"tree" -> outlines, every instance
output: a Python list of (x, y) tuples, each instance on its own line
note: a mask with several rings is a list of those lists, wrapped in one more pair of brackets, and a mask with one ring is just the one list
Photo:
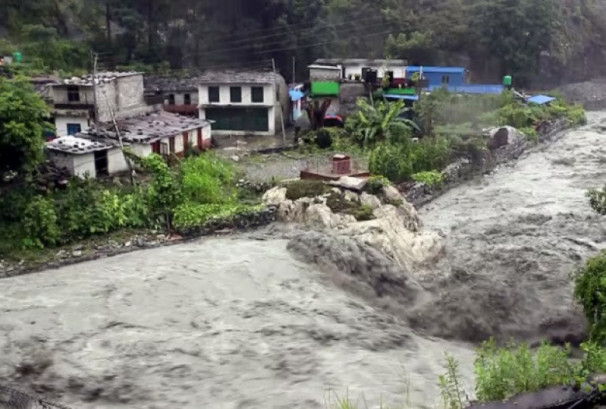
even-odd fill
[(22, 77), (11, 79), (0, 77), (0, 176), (2, 176), (1, 182), (9, 171), (22, 175), (27, 174), (34, 170), (43, 160), (43, 149), (44, 145), (43, 132), (45, 128), (50, 126), (46, 121), (48, 117), (48, 113), (46, 105), (42, 98), (34, 91), (32, 86), (26, 78)]

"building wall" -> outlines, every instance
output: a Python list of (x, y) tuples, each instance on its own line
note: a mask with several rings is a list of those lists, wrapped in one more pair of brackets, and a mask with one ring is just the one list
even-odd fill
[(388, 68), (386, 64), (381, 65), (377, 64), (365, 65), (367, 64), (347, 64), (345, 67), (345, 75), (347, 79), (352, 75), (362, 75), (362, 68), (369, 67), (378, 71), (378, 77), (382, 78), (385, 72), (386, 71), (390, 70), (394, 72), (394, 78), (404, 78), (405, 70), (405, 66), (395, 66), (393, 65)]
[(341, 79), (342, 71), (341, 69), (314, 68), (309, 68), (309, 75), (311, 81), (338, 81)]
[(89, 126), (89, 121), (87, 117), (66, 116), (56, 115), (55, 118), (55, 124), (57, 136), (68, 136), (67, 127), (68, 123), (76, 124), (80, 124), (82, 131), (88, 130)]
[(146, 143), (132, 143), (131, 146), (132, 152), (141, 157), (146, 157), (152, 154), (152, 148), (150, 144)]
[[(260, 85), (240, 84), (219, 85), (207, 84), (199, 86), (199, 104), (203, 105), (226, 106), (230, 105), (265, 106), (273, 106), (276, 102), (276, 96), (273, 84)], [(264, 91), (264, 99), (262, 103), (252, 103), (252, 87), (263, 87)], [(241, 102), (231, 102), (230, 97), (230, 88), (233, 87), (241, 87), (242, 91), (242, 98)], [(219, 86), (219, 102), (209, 102), (208, 88), (214, 86)]]
[(165, 92), (163, 96), (164, 96), (164, 104), (169, 106), (169, 95), (174, 95), (175, 102), (174, 105), (185, 105), (185, 94), (190, 94), (191, 101), (191, 105), (197, 105), (199, 101), (198, 95), (198, 91), (197, 91), (169, 92)]
[(110, 108), (116, 116), (118, 105), (116, 87), (116, 82), (114, 81), (105, 83), (101, 83), (96, 87), (97, 101), (97, 110), (99, 117), (99, 121), (104, 122), (111, 122), (112, 118), (110, 112)]
[(94, 153), (87, 153), (80, 155), (72, 155), (73, 159), (73, 174), (82, 178), (84, 178), (87, 176), (91, 178), (95, 178), (96, 176)]
[(113, 148), (108, 151), (108, 173), (111, 175), (117, 173), (128, 171), (128, 166), (125, 158), (123, 153), (122, 153), (121, 149), (117, 148)]
[(118, 78), (116, 82), (118, 110), (122, 111), (126, 111), (139, 108), (145, 104), (144, 97), (144, 83), (142, 75), (134, 75), (132, 76)]
[(93, 86), (79, 86), (79, 101), (73, 102), (69, 101), (68, 97), (67, 86), (65, 85), (61, 85), (57, 86), (53, 86), (50, 92), (53, 103), (58, 104), (94, 104)]
[(51, 150), (47, 150), (47, 156), (57, 167), (62, 168), (66, 168), (70, 174), (74, 175), (74, 163), (73, 159), (74, 155), (69, 154), (55, 151)]

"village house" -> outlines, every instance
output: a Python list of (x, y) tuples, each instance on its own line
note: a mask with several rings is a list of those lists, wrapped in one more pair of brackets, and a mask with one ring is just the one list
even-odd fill
[(76, 176), (83, 178), (88, 177), (94, 178), (109, 175), (126, 171), (128, 168), (125, 158), (121, 150), (116, 144), (106, 141), (91, 140), (74, 136), (64, 136), (46, 143), (46, 153), (48, 157), (57, 167), (67, 169), (70, 174)]
[(324, 58), (315, 60), (309, 67), (310, 81), (333, 81), (346, 80), (363, 79), (365, 72), (374, 70), (377, 74), (377, 78), (383, 78), (386, 72), (391, 72), (394, 78), (405, 78), (405, 68), (407, 64), (407, 60), (397, 59), (392, 60), (384, 59), (333, 59)]
[(165, 111), (195, 117), (199, 117), (198, 102), (198, 82), (196, 77), (185, 78), (153, 75), (146, 75), (144, 79), (145, 95), (149, 97), (158, 96), (161, 100)]
[(281, 124), (281, 120), (287, 121), (289, 117), (289, 96), (287, 84), (283, 77), (272, 72), (220, 71), (208, 71), (198, 78), (199, 115), (201, 119), (208, 119), (213, 121), (213, 135), (275, 135)]
[(114, 118), (119, 119), (145, 114), (158, 109), (158, 107), (147, 103), (144, 97), (143, 76), (136, 72), (107, 72), (98, 74), (94, 85), (92, 76), (76, 77), (65, 80), (61, 83), (52, 85), (51, 98), (52, 100), (57, 136), (74, 135), (86, 129), (94, 123), (96, 114), (99, 122), (111, 122)]
[(76, 135), (91, 140), (100, 140), (111, 141), (115, 144), (121, 139), (123, 143), (128, 144), (132, 151), (139, 156), (145, 157), (155, 153), (165, 156), (173, 155), (183, 156), (188, 148), (194, 148), (199, 150), (208, 149), (211, 145), (211, 123), (207, 120), (189, 117), (162, 111), (151, 113), (117, 121), (118, 128), (120, 135), (116, 133), (113, 126), (104, 126), (97, 130), (93, 127)]

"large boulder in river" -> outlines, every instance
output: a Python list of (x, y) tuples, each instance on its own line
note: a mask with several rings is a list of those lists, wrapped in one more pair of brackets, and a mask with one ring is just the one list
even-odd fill
[(516, 142), (519, 138), (518, 130), (510, 126), (503, 126), (505, 127), (494, 128), (488, 131), (491, 138), (488, 144), (489, 150), (495, 150), (501, 147), (505, 146), (510, 145)]

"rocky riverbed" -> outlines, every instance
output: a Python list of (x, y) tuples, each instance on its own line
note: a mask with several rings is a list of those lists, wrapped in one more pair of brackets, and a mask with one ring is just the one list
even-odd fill
[[(577, 340), (585, 333), (584, 321), (572, 301), (570, 273), (588, 257), (606, 246), (606, 229), (603, 220), (591, 211), (584, 196), (585, 189), (606, 183), (602, 128), (606, 123), (605, 113), (590, 113), (588, 127), (572, 131), (552, 144), (529, 151), (517, 162), (501, 168), (494, 173), (451, 190), (417, 213), (404, 203), (365, 201), (374, 207), (372, 220), (336, 219), (320, 207), (299, 226), (288, 224), (228, 238), (210, 238), (173, 246), (136, 252), (0, 281), (0, 378), (5, 383), (35, 390), (74, 408), (202, 408), (324, 408), (335, 392), (376, 408), (381, 400), (418, 408), (435, 407), (439, 397), (437, 377), (442, 372), (443, 352), (451, 352), (461, 363), (464, 385), (472, 395), (473, 344), (489, 336), (533, 341), (545, 337), (558, 341)], [(404, 257), (390, 241), (378, 238), (401, 235), (409, 244), (430, 242), (432, 251), (410, 252)]]

